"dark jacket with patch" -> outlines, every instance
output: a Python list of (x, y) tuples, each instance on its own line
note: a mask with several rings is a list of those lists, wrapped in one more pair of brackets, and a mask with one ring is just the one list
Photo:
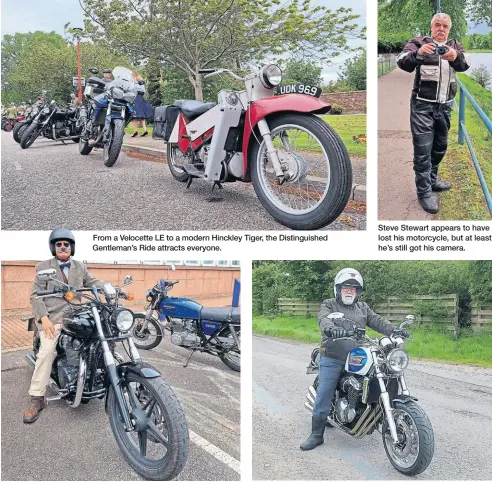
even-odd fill
[(397, 58), (397, 63), (400, 68), (408, 72), (415, 72), (415, 79), (412, 94), (412, 98), (429, 102), (440, 103), (446, 103), (451, 101), (455, 97), (457, 89), (456, 78), (456, 72), (465, 72), (470, 66), (467, 57), (461, 44), (454, 40), (448, 40), (446, 45), (456, 50), (457, 54), (455, 61), (451, 62), (442, 59), (437, 50), (432, 54), (426, 55), (421, 59), (417, 58), (417, 52), (422, 45), (430, 43), (434, 43), (433, 38), (426, 36), (421, 37), (415, 37), (406, 44), (402, 52)]
[[(326, 317), (333, 312), (342, 312), (348, 320), (352, 320), (360, 329), (368, 326), (378, 332), (389, 336), (395, 328), (391, 323), (372, 311), (366, 302), (358, 302), (348, 306), (334, 299), (329, 299), (322, 302), (318, 318), (318, 323), (320, 327), (322, 335), (321, 352), (323, 356), (340, 360), (345, 361), (348, 353), (354, 348), (362, 344), (354, 340), (342, 340), (334, 341), (333, 338), (327, 335), (328, 330), (334, 326), (333, 322)], [(337, 321), (337, 325), (347, 330), (353, 330), (353, 324), (344, 320), (340, 322)]]

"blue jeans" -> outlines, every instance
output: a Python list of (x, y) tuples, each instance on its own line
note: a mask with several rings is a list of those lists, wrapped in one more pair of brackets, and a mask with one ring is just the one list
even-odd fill
[(319, 385), (313, 410), (313, 416), (327, 416), (330, 410), (332, 401), (338, 380), (345, 366), (345, 362), (332, 358), (321, 356), (319, 370)]

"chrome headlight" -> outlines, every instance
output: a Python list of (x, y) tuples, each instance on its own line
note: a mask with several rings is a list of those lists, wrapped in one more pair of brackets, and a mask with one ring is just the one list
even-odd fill
[(133, 103), (135, 102), (136, 96), (137, 94), (133, 92), (125, 92), (123, 96), (123, 100), (127, 101), (125, 102)]
[(132, 311), (124, 309), (119, 311), (115, 313), (116, 315), (115, 322), (117, 327), (120, 332), (128, 332), (132, 328), (134, 321), (134, 316)]
[(103, 287), (102, 289), (105, 297), (111, 299), (115, 298), (116, 296), (116, 291), (114, 287), (111, 283), (104, 283)]
[(408, 367), (409, 359), (408, 355), (402, 348), (396, 348), (389, 353), (387, 357), (387, 365), (390, 370), (396, 373), (399, 373), (406, 369), (407, 365)]
[(48, 114), (50, 112), (50, 108), (49, 107), (45, 107), (44, 109), (43, 107), (43, 112), (44, 114)]
[(282, 71), (278, 66), (274, 64), (270, 64), (263, 67), (260, 71), (260, 80), (263, 85), (268, 88), (273, 88), (281, 83), (282, 77)]
[(112, 96), (116, 99), (122, 99), (124, 95), (124, 91), (121, 88), (117, 87), (113, 87), (111, 91), (112, 92)]

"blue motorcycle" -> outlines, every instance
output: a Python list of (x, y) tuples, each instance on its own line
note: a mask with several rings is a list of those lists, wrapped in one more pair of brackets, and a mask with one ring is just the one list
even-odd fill
[[(145, 92), (144, 81), (137, 81), (132, 71), (123, 67), (115, 67), (112, 72), (113, 80), (106, 81), (97, 77), (90, 77), (87, 81), (84, 93), (84, 104), (80, 110), (80, 123), (83, 128), (82, 136), (79, 143), (79, 154), (88, 155), (94, 147), (103, 149), (104, 164), (108, 167), (113, 166), (118, 158), (123, 142), (126, 127), (133, 117), (135, 100), (138, 92)], [(90, 73), (97, 74), (99, 69), (90, 69)]]
[(230, 368), (235, 371), (240, 371), (240, 308), (228, 307), (208, 308), (191, 299), (178, 297), (171, 297), (167, 294), (179, 281), (169, 281), (161, 278), (157, 284), (146, 292), (146, 298), (148, 305), (145, 313), (135, 313), (135, 323), (132, 335), (135, 344), (138, 349), (148, 350), (157, 347), (164, 336), (163, 322), (166, 329), (171, 332), (171, 343), (185, 348), (190, 351), (189, 355), (184, 365), (185, 368), (196, 351), (205, 352), (218, 357)]

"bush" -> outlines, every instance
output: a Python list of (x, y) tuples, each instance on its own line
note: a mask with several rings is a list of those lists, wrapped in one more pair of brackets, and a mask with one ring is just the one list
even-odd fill
[(343, 111), (343, 107), (337, 104), (332, 104), (331, 107), (331, 109), (329, 113), (332, 115), (338, 115), (342, 114)]
[(487, 89), (490, 83), (491, 83), (492, 77), (488, 70), (486, 66), (481, 64), (478, 68), (472, 70), (471, 72), (471, 76), (478, 84)]

